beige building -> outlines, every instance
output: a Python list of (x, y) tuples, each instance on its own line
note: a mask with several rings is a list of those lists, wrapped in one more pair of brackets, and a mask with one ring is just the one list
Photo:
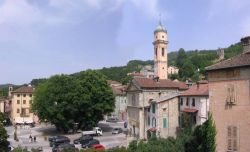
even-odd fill
[(250, 37), (246, 37), (241, 39), (243, 45), (244, 51), (243, 53), (232, 58), (218, 63), (206, 68), (208, 74), (209, 86), (210, 110), (212, 114), (213, 118), (215, 122), (217, 134), (216, 136), (217, 152), (250, 152), (250, 143), (249, 139), (250, 131)]
[(168, 73), (169, 75), (174, 74), (178, 74), (179, 70), (177, 67), (173, 66), (169, 66), (168, 69)]
[(168, 73), (167, 69), (168, 67), (167, 63), (168, 59), (167, 55), (168, 52), (167, 47), (168, 41), (167, 36), (167, 32), (164, 26), (160, 22), (155, 31), (154, 32), (154, 43), (153, 41), (154, 49), (154, 73), (155, 77), (159, 77), (159, 79), (167, 79), (168, 77)]
[[(168, 103), (173, 104), (172, 108), (176, 108), (174, 111), (178, 113), (178, 99), (175, 99), (176, 102), (173, 102), (169, 99), (163, 99), (175, 95), (184, 90), (186, 90), (189, 88), (182, 82), (177, 82), (165, 79), (152, 79), (140, 77), (135, 77), (129, 85), (127, 90), (128, 110), (128, 127), (133, 137), (143, 139), (148, 137), (148, 132), (161, 133), (158, 135), (161, 135), (163, 123), (167, 122), (167, 120), (163, 120), (163, 118), (169, 119), (166, 116), (167, 112), (165, 107), (166, 107)], [(178, 114), (172, 113), (170, 115), (177, 117), (176, 121), (178, 122)], [(169, 135), (165, 131), (163, 135)], [(168, 128), (163, 128), (166, 129)]]
[(126, 89), (126, 86), (125, 86), (120, 83), (116, 81), (108, 80), (108, 84), (111, 86), (113, 93), (115, 96), (115, 108), (114, 112), (111, 115), (112, 118), (117, 118), (121, 121), (126, 121), (127, 119), (127, 102), (126, 91), (125, 93)]
[(158, 136), (161, 137), (166, 138), (170, 136), (172, 137), (176, 137), (177, 133), (177, 129), (179, 126), (179, 112), (178, 97), (179, 93), (173, 93), (173, 94), (165, 96), (157, 100), (157, 110), (158, 108), (157, 117), (156, 116), (157, 120), (158, 123), (156, 128), (158, 131)]
[(31, 111), (31, 105), (33, 97), (34, 88), (30, 86), (23, 86), (13, 91), (11, 96), (12, 98), (12, 104), (11, 119), (13, 123), (21, 124), (24, 123), (30, 123), (37, 122), (38, 120), (38, 119)]

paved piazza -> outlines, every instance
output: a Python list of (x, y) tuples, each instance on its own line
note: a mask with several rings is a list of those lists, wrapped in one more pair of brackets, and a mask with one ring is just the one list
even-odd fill
[[(19, 145), (23, 147), (27, 147), (28, 149), (42, 147), (44, 152), (51, 152), (52, 147), (49, 147), (48, 137), (54, 135), (59, 135), (59, 134), (56, 130), (54, 126), (42, 124), (42, 125), (31, 128), (27, 126), (23, 127), (18, 126), (17, 131), (17, 136), (19, 141), (15, 141), (14, 138), (14, 126), (6, 127), (9, 136), (8, 140), (10, 141), (12, 147), (18, 147)], [(94, 137), (94, 138), (99, 140), (101, 144), (103, 144), (106, 148), (106, 149), (118, 146), (127, 146), (127, 142), (126, 135), (122, 133), (123, 134), (114, 135), (113, 136), (111, 132), (113, 127), (119, 127), (123, 128), (123, 123), (114, 123), (100, 122), (98, 126), (102, 128), (103, 132), (103, 136), (98, 137)], [(60, 135), (64, 135), (70, 138), (72, 144), (73, 140), (81, 136), (81, 132), (74, 134), (60, 134)], [(36, 142), (31, 142), (30, 143), (29, 138), (30, 134), (32, 137), (36, 136)], [(76, 145), (76, 147), (80, 147), (80, 145)]]

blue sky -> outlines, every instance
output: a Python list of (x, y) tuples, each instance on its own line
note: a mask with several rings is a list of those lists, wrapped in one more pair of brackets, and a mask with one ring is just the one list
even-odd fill
[(177, 51), (180, 47), (186, 50), (197, 49), (215, 49), (219, 47), (226, 47), (234, 43), (238, 42), (240, 38), (250, 34), (250, 0), (205, 0), (207, 1), (195, 0), (186, 1), (180, 0), (75, 0), (0, 0), (0, 64), (1, 68), (0, 79), (0, 84), (5, 83), (13, 83), (17, 84), (28, 83), (34, 78), (39, 78), (48, 77), (55, 74), (65, 73), (68, 74), (87, 69), (125, 65), (129, 60), (136, 59), (147, 60), (153, 58), (153, 48), (152, 44), (153, 36), (153, 31), (158, 23), (160, 12), (162, 21), (168, 31), (169, 43), (169, 51)]

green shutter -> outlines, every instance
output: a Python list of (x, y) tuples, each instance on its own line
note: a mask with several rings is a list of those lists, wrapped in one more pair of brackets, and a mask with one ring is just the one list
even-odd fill
[(155, 113), (155, 104), (152, 104), (152, 113)]
[(167, 128), (167, 118), (163, 118), (163, 128)]

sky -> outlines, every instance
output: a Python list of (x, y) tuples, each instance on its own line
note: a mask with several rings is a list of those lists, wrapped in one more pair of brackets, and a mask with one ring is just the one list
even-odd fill
[(98, 69), (104, 67), (118, 66), (125, 65), (128, 61), (136, 59), (143, 60), (151, 60), (153, 57), (153, 32), (158, 24), (160, 18), (168, 33), (168, 52), (177, 51), (182, 47), (186, 50), (203, 49), (216, 49), (219, 47), (227, 47), (232, 44), (239, 42), (240, 38), (250, 35), (250, 0), (191, 0), (187, 1), (179, 0), (77, 0), (0, 0), (0, 84), (10, 83), (19, 84), (28, 83), (35, 78), (47, 78), (56, 74), (69, 74), (88, 69)]

